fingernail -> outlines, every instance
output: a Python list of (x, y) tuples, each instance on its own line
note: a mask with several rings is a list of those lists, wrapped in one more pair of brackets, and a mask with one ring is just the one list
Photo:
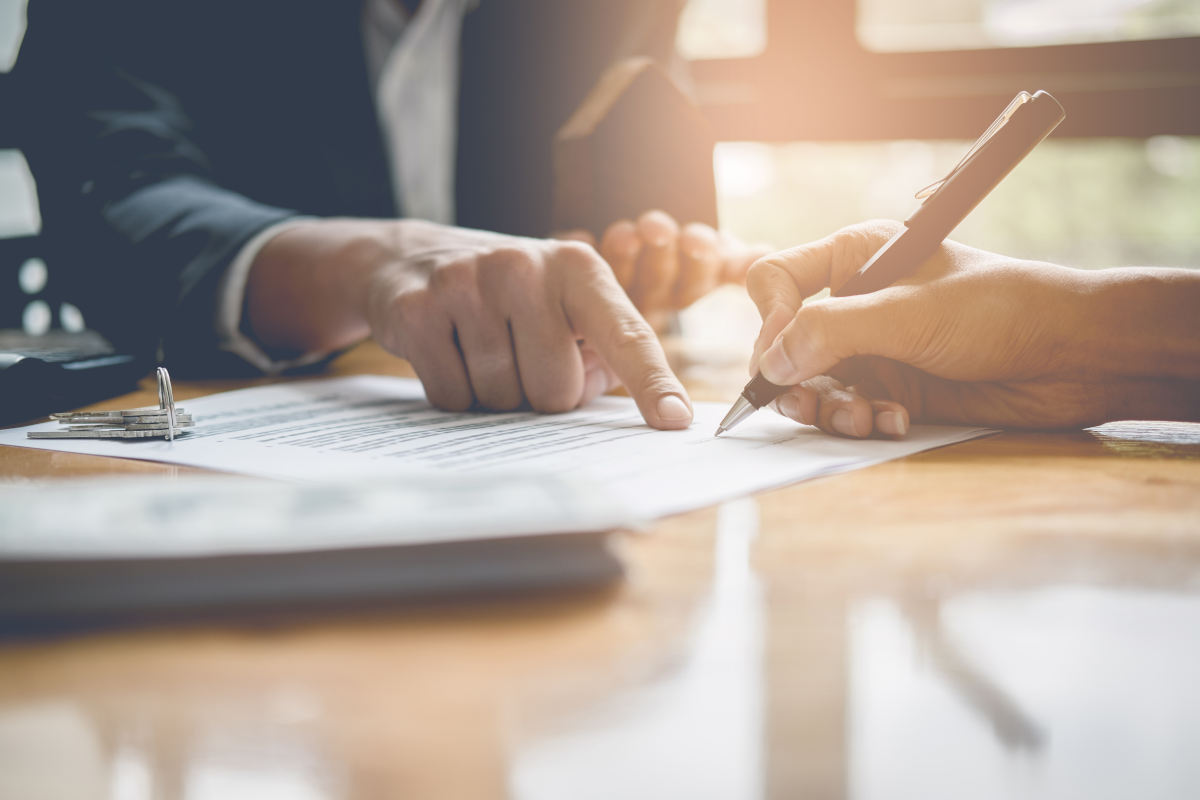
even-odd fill
[(795, 382), (796, 369), (782, 346), (777, 344), (767, 350), (759, 361), (759, 368), (763, 376), (769, 381), (778, 385), (790, 385)]
[(836, 410), (832, 416), (832, 425), (835, 430), (846, 435), (853, 436), (859, 435), (856, 429), (853, 413), (848, 409), (842, 408)]
[(880, 431), (889, 435), (902, 436), (906, 435), (908, 428), (907, 422), (904, 414), (896, 411), (881, 412), (877, 417), (876, 424)]
[(682, 421), (691, 421), (692, 413), (688, 407), (681, 398), (675, 395), (665, 395), (659, 399), (657, 406), (657, 411), (660, 418), (664, 421), (669, 421), (673, 422)]
[(779, 412), (785, 416), (798, 421), (800, 416), (800, 405), (797, 399), (793, 395), (785, 394), (779, 397), (776, 402)]

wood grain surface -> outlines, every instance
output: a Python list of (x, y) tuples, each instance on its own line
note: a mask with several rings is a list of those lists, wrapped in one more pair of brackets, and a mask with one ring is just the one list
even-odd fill
[[(867, 598), (889, 598), (918, 632), (930, 630), (929, 658), (955, 672), (962, 695), (1020, 735), (1022, 718), (988, 682), (971, 676), (937, 635), (940, 603), (973, 591), (1008, 597), (1041, 587), (1072, 585), (1190, 595), (1200, 582), (1200, 425), (1132, 421), (1057, 433), (1009, 432), (675, 517), (623, 538), (629, 576), (611, 589), (581, 593), (463, 598), (455, 601), (248, 618), (205, 619), (151, 627), (61, 632), (0, 641), (0, 797), (307, 797), (330, 798), (555, 796), (551, 763), (586, 797), (590, 772), (573, 773), (580, 757), (546, 748), (640, 713), (664, 725), (679, 719), (665, 697), (687, 697), (704, 664), (753, 650), (757, 724), (754, 795), (836, 797), (853, 795), (851, 613)], [(0, 447), (0, 481), (8, 484), (89, 474), (185, 474), (185, 467)], [(669, 797), (689, 770), (621, 775), (622, 764), (598, 763), (593, 773), (646, 788), (645, 796)], [(368, 344), (338, 359), (332, 372), (408, 374), (407, 367)], [(246, 383), (180, 381), (175, 390), (178, 402)], [(708, 634), (734, 637), (753, 629), (761, 633), (746, 644), (705, 650)], [(101, 407), (133, 406), (153, 401), (149, 382), (139, 395), (117, 399)], [(728, 399), (729, 386), (704, 385), (695, 390), (702, 399)], [(701, 689), (682, 708), (706, 708), (720, 692)], [(676, 752), (665, 742), (654, 763), (671, 766)], [(982, 664), (1003, 685), (1004, 663)], [(690, 768), (704, 776), (702, 757)]]

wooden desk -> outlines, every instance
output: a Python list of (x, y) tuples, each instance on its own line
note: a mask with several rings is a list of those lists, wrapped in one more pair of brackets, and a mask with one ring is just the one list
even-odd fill
[[(353, 615), (224, 621), (0, 643), (0, 797), (307, 798), (1021, 796), (1183, 796), (1200, 784), (1194, 749), (1200, 738), (1200, 597), (1200, 425), (1125, 422), (1082, 432), (999, 435), (669, 519), (628, 540), (629, 580), (604, 592), (390, 607)], [(97, 473), (183, 474), (187, 468), (0, 447), (0, 481)], [(369, 346), (339, 359), (334, 372), (404, 372)], [(697, 399), (726, 400), (738, 375), (725, 384), (692, 382)], [(230, 388), (231, 383), (179, 383), (179, 400)]]

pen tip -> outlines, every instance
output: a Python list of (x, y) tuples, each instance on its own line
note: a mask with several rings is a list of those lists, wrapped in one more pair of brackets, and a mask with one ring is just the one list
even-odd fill
[(723, 427), (719, 425), (714, 434), (714, 438), (718, 437), (727, 430)]

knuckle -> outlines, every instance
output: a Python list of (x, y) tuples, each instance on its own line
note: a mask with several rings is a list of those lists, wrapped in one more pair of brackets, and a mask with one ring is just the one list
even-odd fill
[[(525, 289), (540, 279), (542, 273), (539, 260), (535, 254), (524, 248), (517, 246), (502, 246), (491, 251), (484, 258), (483, 281), (492, 288), (508, 285), (515, 285)], [(559, 246), (588, 248), (589, 246), (581, 242), (562, 242)]]
[(577, 268), (586, 268), (600, 263), (594, 248), (579, 242), (563, 242), (556, 245), (556, 259), (568, 267)]
[(594, 246), (595, 242), (594, 236), (590, 231), (576, 228), (563, 231), (557, 231), (552, 233), (549, 238), (562, 241), (576, 241), (585, 243), (590, 246)]
[(388, 351), (398, 355), (404, 355), (414, 335), (427, 328), (429, 320), (429, 298), (427, 293), (422, 290), (400, 292), (388, 302), (381, 317), (373, 321), (372, 332), (377, 341)]
[(686, 246), (712, 248), (716, 246), (718, 240), (718, 236), (715, 230), (707, 224), (696, 222), (692, 222), (685, 225), (682, 229), (680, 235), (681, 242)]
[(559, 251), (548, 263), (548, 267), (554, 272), (555, 286), (581, 289), (590, 294), (621, 291), (612, 268), (594, 251), (587, 249), (569, 248)]
[(638, 220), (638, 224), (643, 232), (660, 233), (664, 232), (673, 234), (678, 232), (678, 224), (672, 216), (660, 209), (653, 209), (643, 213)]
[(618, 244), (625, 244), (636, 235), (636, 228), (634, 222), (625, 218), (609, 225), (605, 231), (602, 238), (602, 248), (611, 248)]
[(777, 287), (781, 280), (791, 282), (791, 278), (781, 266), (769, 256), (755, 261), (750, 267), (746, 275), (746, 289), (751, 298), (760, 304), (776, 298), (779, 293)]
[[(494, 247), (481, 257), (485, 267), (490, 270), (501, 270), (518, 269), (532, 262), (533, 256), (527, 249), (517, 244), (505, 244)], [(560, 245), (585, 246), (577, 242), (561, 242)]]
[(769, 284), (774, 272), (778, 269), (772, 262), (765, 258), (758, 260), (751, 264), (747, 272), (746, 277), (747, 289), (752, 294), (766, 288)]
[(432, 291), (438, 294), (458, 295), (470, 290), (475, 284), (477, 272), (476, 263), (473, 259), (455, 259), (444, 264), (435, 269), (429, 279), (429, 286)]
[(788, 274), (779, 259), (779, 254), (773, 254), (755, 260), (748, 269), (746, 274), (747, 286), (754, 285), (764, 288), (771, 285), (782, 277), (787, 278)]
[(404, 321), (421, 319), (425, 314), (429, 305), (429, 294), (423, 290), (412, 290), (399, 293), (393, 300), (391, 306), (392, 315)]
[(655, 335), (649, 324), (642, 317), (630, 317), (615, 320), (607, 332), (607, 344), (615, 351), (643, 350), (657, 341)]

